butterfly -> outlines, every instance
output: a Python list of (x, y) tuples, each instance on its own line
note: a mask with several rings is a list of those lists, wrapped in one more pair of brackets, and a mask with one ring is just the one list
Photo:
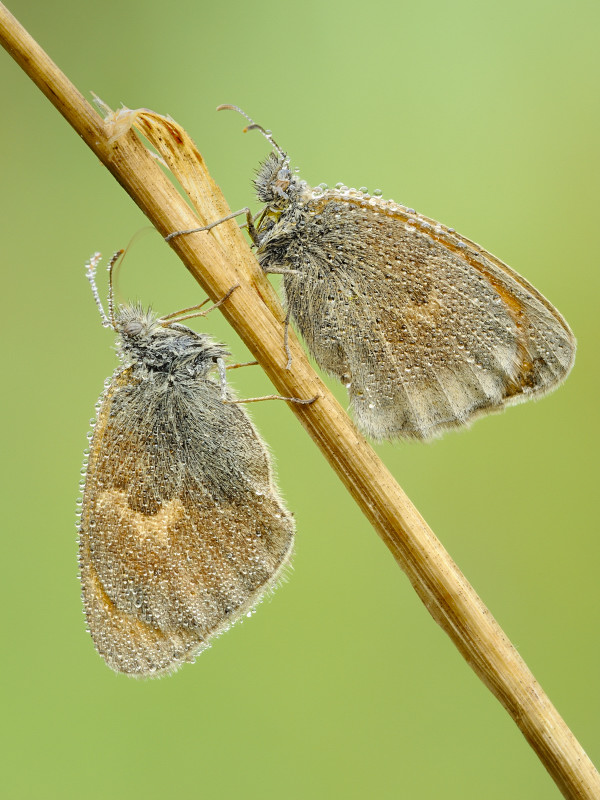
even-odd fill
[[(277, 583), (292, 555), (295, 525), (274, 484), (269, 454), (256, 429), (225, 383), (225, 347), (181, 324), (173, 315), (161, 318), (137, 305), (125, 305), (113, 312), (111, 283), (108, 317), (102, 308), (93, 278), (98, 254), (88, 264), (88, 275), (105, 325), (116, 331), (122, 363), (113, 374), (98, 404), (84, 480), (79, 535), (79, 559), (82, 594), (88, 628), (98, 652), (113, 670), (137, 677), (162, 675), (194, 659), (212, 639), (248, 613)], [(220, 381), (210, 377), (218, 369)]]
[(290, 169), (289, 158), (268, 133), (236, 106), (219, 106), (240, 112), (251, 122), (245, 130), (258, 129), (274, 148), (259, 168), (254, 183), (258, 199), (265, 207), (255, 218), (244, 210), (259, 263), (265, 273), (281, 273), (288, 318), (296, 325), (317, 365), (347, 386), (351, 409), (359, 429), (375, 440), (406, 438), (429, 440), (452, 428), (467, 425), (478, 417), (551, 391), (565, 379), (574, 362), (576, 341), (565, 319), (532, 285), (492, 254), (449, 228), (406, 207), (359, 189), (311, 187)]

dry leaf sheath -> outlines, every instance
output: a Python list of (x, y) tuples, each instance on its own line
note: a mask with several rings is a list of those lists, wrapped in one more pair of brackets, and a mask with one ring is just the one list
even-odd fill
[[(600, 776), (509, 640), (396, 482), (313, 371), (296, 340), (291, 336), (292, 369), (284, 370), (283, 311), (234, 220), (216, 227), (209, 235), (198, 234), (174, 240), (173, 245), (187, 267), (215, 301), (239, 282), (240, 286), (221, 310), (268, 374), (280, 395), (305, 398), (319, 394), (319, 401), (309, 406), (289, 406), (324, 454), (410, 580), (432, 616), (448, 634), (473, 669), (507, 709), (566, 798), (600, 798)], [(5, 8), (0, 5), (0, 36), (2, 43), (141, 208), (162, 235), (212, 222), (230, 212), (191, 140), (177, 124), (150, 112), (122, 113), (106, 124)], [(190, 196), (198, 213), (194, 213), (129, 126), (131, 122), (153, 143)]]

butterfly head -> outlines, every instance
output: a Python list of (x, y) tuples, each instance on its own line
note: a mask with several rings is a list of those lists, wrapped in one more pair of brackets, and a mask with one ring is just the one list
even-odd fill
[(182, 372), (194, 376), (206, 374), (214, 367), (216, 360), (228, 355), (228, 351), (221, 345), (214, 342), (207, 334), (198, 333), (180, 323), (162, 320), (149, 309), (145, 310), (138, 304), (128, 304), (120, 307), (115, 318), (115, 330), (119, 336), (119, 349), (125, 361), (141, 364), (152, 370), (171, 373)]
[(278, 206), (285, 205), (298, 190), (298, 178), (292, 174), (286, 155), (275, 152), (271, 152), (267, 158), (260, 165), (257, 171), (254, 185), (259, 201), (270, 206)]

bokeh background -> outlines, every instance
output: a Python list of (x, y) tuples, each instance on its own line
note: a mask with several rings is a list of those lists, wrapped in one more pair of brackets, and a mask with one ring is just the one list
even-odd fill
[[(86, 432), (103, 380), (114, 368), (113, 336), (101, 327), (82, 265), (94, 250), (110, 254), (148, 223), (128, 197), (11, 59), (2, 52), (0, 70), (4, 119), (0, 135), (1, 160), (3, 508), (2, 794), (12, 798), (361, 798), (552, 798), (558, 791), (502, 707), (479, 682), (419, 602), (405, 577), (284, 404), (261, 404), (250, 411), (274, 454), (282, 490), (297, 519), (297, 551), (293, 576), (253, 617), (218, 640), (194, 665), (160, 681), (138, 682), (109, 672), (85, 633), (76, 574), (75, 502)], [(279, 2), (82, 2), (15, 0), (8, 5), (84, 94), (98, 93), (108, 105), (144, 106), (173, 116), (191, 132), (234, 209), (252, 201), (250, 179), (267, 146), (259, 135), (242, 136), (243, 119), (213, 112), (218, 103), (237, 103), (272, 131), (308, 181), (365, 185), (458, 229), (511, 264), (555, 303), (579, 337), (578, 363), (565, 385), (546, 399), (515, 408), (427, 446), (399, 444), (376, 448), (500, 622), (592, 758), (600, 762), (598, 463), (598, 157), (599, 5), (593, 1), (510, 0), (500, 3), (387, 0)], [(156, 233), (149, 233), (133, 246), (120, 276), (121, 292), (166, 313), (201, 300), (200, 290)], [(217, 312), (196, 325), (228, 343), (237, 360), (247, 353)], [(232, 374), (235, 389), (245, 396), (271, 391), (257, 368)]]

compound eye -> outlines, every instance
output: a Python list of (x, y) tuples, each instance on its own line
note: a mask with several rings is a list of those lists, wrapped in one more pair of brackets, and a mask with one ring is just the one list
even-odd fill
[(123, 334), (133, 337), (137, 337), (142, 333), (143, 327), (142, 323), (136, 320), (132, 320), (127, 323), (123, 328)]

